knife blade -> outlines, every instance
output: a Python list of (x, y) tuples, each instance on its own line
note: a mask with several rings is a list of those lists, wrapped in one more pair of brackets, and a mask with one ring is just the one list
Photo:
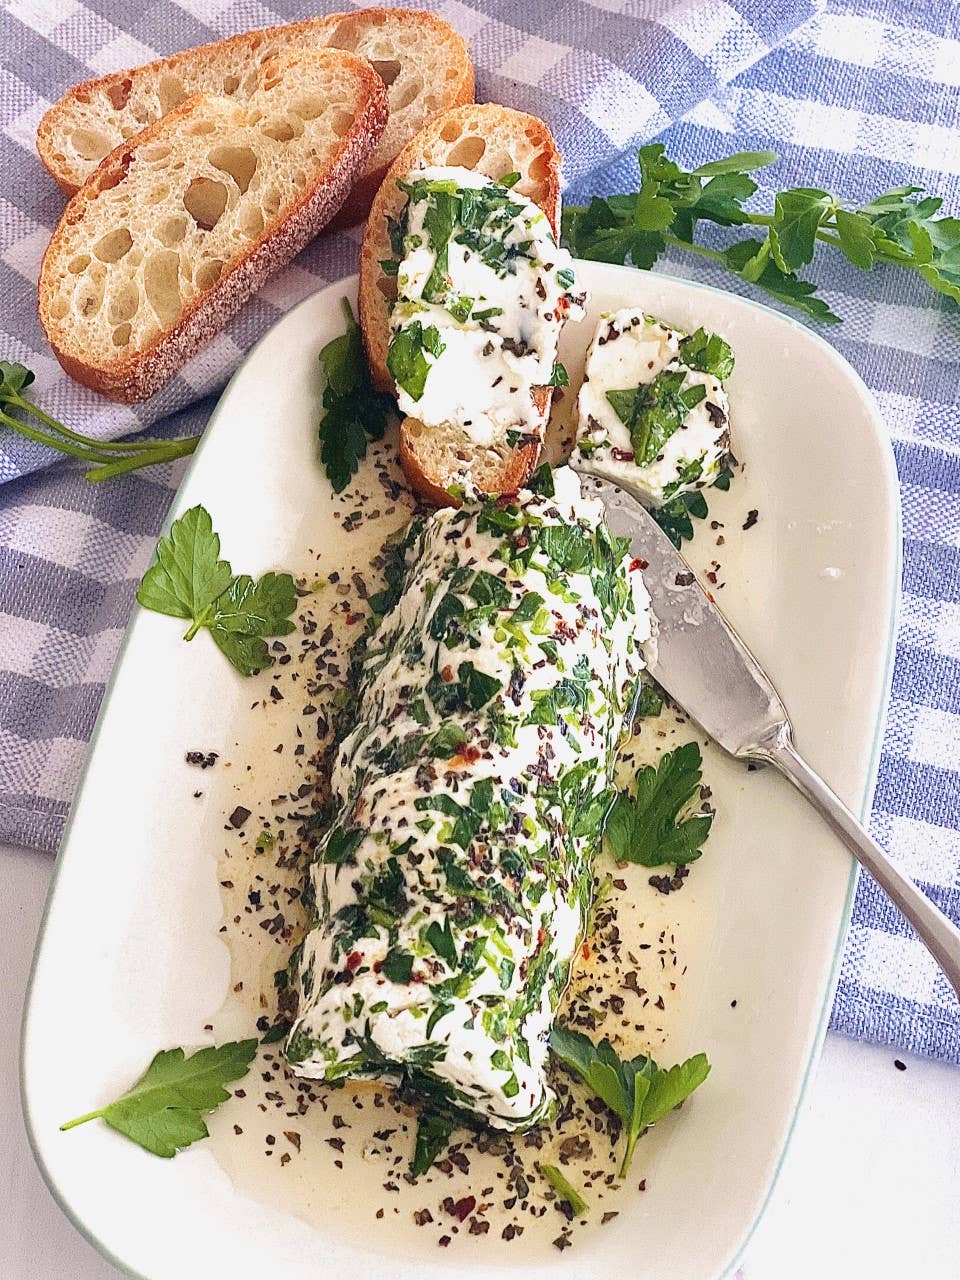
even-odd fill
[(650, 674), (693, 719), (726, 750), (739, 757), (748, 753), (790, 721), (778, 694), (753, 654), (703, 589), (692, 570), (647, 510), (623, 489), (606, 480), (580, 472), (585, 495), (601, 498), (611, 533), (629, 538), (632, 556), (641, 560), (643, 575), (658, 623), (657, 655)]
[(782, 701), (754, 655), (703, 589), (692, 570), (645, 508), (627, 490), (591, 473), (588, 461), (577, 464), (584, 493), (602, 500), (610, 532), (629, 539), (632, 555), (639, 560), (657, 621), (657, 655), (649, 671), (666, 692), (723, 748), (737, 757), (771, 763), (813, 805), (901, 911), (943, 971), (960, 1000), (960, 928), (909, 879), (870, 836), (852, 812), (799, 754), (794, 744), (792, 724)]

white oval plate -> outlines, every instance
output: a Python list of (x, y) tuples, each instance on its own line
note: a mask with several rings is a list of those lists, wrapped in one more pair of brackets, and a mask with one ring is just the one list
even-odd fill
[[(206, 1142), (170, 1161), (157, 1160), (98, 1123), (60, 1134), (58, 1124), (127, 1088), (159, 1047), (201, 1044), (230, 984), (230, 959), (218, 933), (221, 912), (216, 862), (225, 816), (242, 796), (239, 777), (187, 769), (185, 749), (218, 747), (227, 756), (249, 731), (250, 702), (265, 695), (270, 677), (237, 678), (205, 636), (185, 647), (176, 621), (137, 609), (103, 707), (82, 788), (74, 805), (39, 942), (23, 1030), (22, 1095), (34, 1152), (55, 1197), (83, 1233), (120, 1267), (151, 1280), (202, 1275), (438, 1280), (451, 1274), (488, 1278), (522, 1264), (529, 1279), (711, 1280), (733, 1266), (770, 1193), (825, 1026), (854, 884), (851, 859), (783, 782), (708, 753), (704, 767), (720, 810), (707, 851), (682, 892), (650, 903), (677, 931), (687, 971), (663, 1060), (706, 1049), (714, 1065), (710, 1080), (688, 1104), (644, 1139), (634, 1167), (648, 1189), (623, 1191), (615, 1223), (574, 1234), (574, 1247), (560, 1254), (530, 1232), (508, 1249), (496, 1234), (458, 1237), (447, 1251), (399, 1218), (373, 1221), (383, 1172), (316, 1190), (328, 1212), (312, 1224), (235, 1187)], [(719, 602), (767, 667), (793, 716), (800, 747), (855, 810), (868, 813), (889, 680), (899, 578), (899, 510), (893, 458), (875, 404), (858, 376), (829, 345), (790, 319), (726, 293), (627, 268), (582, 264), (592, 299), (587, 323), (567, 329), (561, 354), (577, 386), (588, 336), (601, 310), (634, 303), (688, 330), (702, 324), (729, 339), (738, 360), (730, 385), (736, 451), (747, 465), (727, 494), (710, 493), (711, 516), (724, 523), (724, 546), (706, 523), (687, 550), (695, 569), (721, 560)], [(220, 401), (170, 517), (201, 501), (210, 511), (226, 555), (241, 570), (316, 570), (312, 549), (323, 548), (327, 566), (356, 559), (362, 542), (338, 523), (351, 506), (332, 498), (317, 461), (318, 351), (342, 326), (339, 297), (356, 289), (350, 280), (322, 291), (295, 308), (253, 350)], [(283, 758), (273, 755), (271, 784), (283, 785)], [(755, 528), (741, 530), (750, 508), (760, 512)]]

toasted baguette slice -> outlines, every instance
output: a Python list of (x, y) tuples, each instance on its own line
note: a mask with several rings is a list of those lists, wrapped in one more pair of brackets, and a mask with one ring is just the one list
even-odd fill
[[(496, 180), (516, 171), (522, 175), (515, 188), (544, 210), (556, 235), (560, 217), (560, 154), (549, 128), (538, 118), (493, 103), (455, 107), (430, 122), (397, 156), (373, 201), (361, 250), (359, 298), (360, 319), (372, 378), (380, 389), (394, 393), (396, 389), (386, 364), (390, 333), (390, 302), (395, 293), (395, 281), (385, 275), (379, 263), (392, 256), (387, 218), (398, 218), (407, 199), (396, 184), (417, 167), (454, 165), (472, 169)], [(539, 438), (511, 448), (504, 439), (481, 452), (464, 432), (452, 424), (436, 431), (409, 417), (400, 426), (400, 458), (409, 483), (418, 495), (435, 504), (450, 505), (454, 500), (448, 491), (467, 467), (476, 485), (485, 493), (511, 493), (524, 484), (537, 465), (542, 444)], [(533, 395), (542, 420), (541, 437), (549, 415), (552, 392), (547, 388), (535, 388)]]
[(42, 162), (65, 192), (72, 196), (106, 155), (195, 92), (217, 94), (243, 101), (257, 88), (259, 65), (281, 52), (302, 48), (333, 47), (345, 49), (368, 59), (387, 86), (390, 112), (389, 124), (338, 220), (343, 223), (363, 218), (392, 158), (435, 113), (473, 100), (474, 74), (465, 41), (445, 22), (428, 12), (374, 8), (351, 13), (340, 13), (239, 35), (76, 85), (45, 114), (38, 129), (37, 146)]
[(386, 126), (387, 108), (385, 86), (366, 61), (340, 50), (309, 50), (283, 54), (259, 67), (260, 84), (243, 105), (227, 98), (195, 95), (107, 157), (68, 205), (42, 260), (39, 287), (39, 316), (56, 356), (70, 376), (114, 399), (129, 402), (152, 396), (184, 361), (213, 336), (256, 288), (286, 263), (328, 222), (342, 203)]

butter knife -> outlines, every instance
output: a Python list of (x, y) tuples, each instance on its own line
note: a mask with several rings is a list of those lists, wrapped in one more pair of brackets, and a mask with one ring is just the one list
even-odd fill
[(890, 859), (844, 804), (796, 750), (790, 718), (778, 694), (760, 664), (697, 581), (696, 576), (648, 512), (624, 489), (589, 473), (589, 464), (581, 461), (576, 468), (584, 481), (584, 494), (602, 499), (611, 532), (629, 538), (633, 556), (647, 562), (643, 574), (659, 622), (657, 659), (650, 672), (660, 685), (721, 747), (736, 758), (772, 764), (814, 806), (903, 914), (935, 959), (960, 999), (960, 930)]

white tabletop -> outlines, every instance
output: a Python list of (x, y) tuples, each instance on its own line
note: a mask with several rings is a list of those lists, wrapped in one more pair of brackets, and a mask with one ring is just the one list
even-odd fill
[[(743, 1270), (746, 1280), (890, 1280), (922, 1276), (926, 1280), (955, 1280), (960, 1249), (960, 1070), (829, 1036), (774, 1197), (749, 1248)], [(18, 1030), (31, 957), (53, 863), (51, 857), (0, 846), (5, 925), (0, 934), (0, 1017), (7, 1030), (0, 1052), (0, 1143), (3, 1201), (0, 1217), (0, 1276), (7, 1280), (115, 1280), (119, 1273), (77, 1234), (50, 1197), (33, 1162), (23, 1128), (18, 1093)], [(908, 1069), (895, 1069), (898, 1056)]]

